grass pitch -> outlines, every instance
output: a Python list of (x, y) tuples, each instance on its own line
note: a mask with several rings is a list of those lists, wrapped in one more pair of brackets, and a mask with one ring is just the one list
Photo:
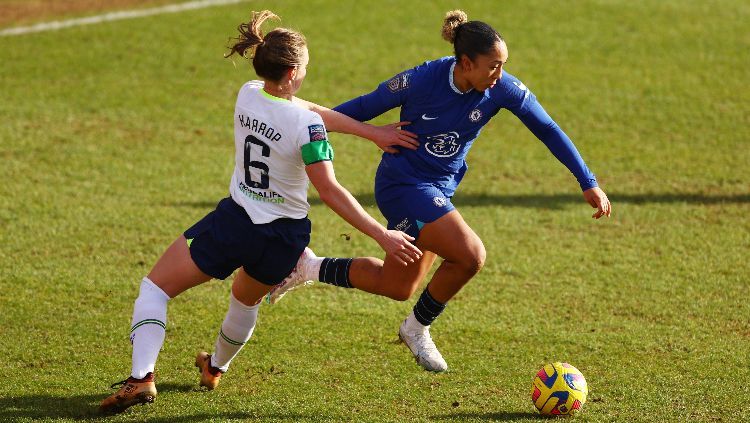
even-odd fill
[[(578, 421), (742, 421), (750, 419), (750, 305), (748, 301), (750, 241), (750, 126), (748, 4), (729, 0), (699, 2), (590, 0), (564, 5), (552, 1), (462, 2), (338, 2), (318, 0), (244, 4), (0, 39), (0, 224), (0, 350), (5, 358), (4, 382), (0, 386), (0, 421), (97, 420), (97, 403), (110, 392), (106, 387), (129, 373), (128, 325), (139, 281), (170, 242), (226, 195), (232, 163), (232, 115), (236, 89), (253, 74), (247, 63), (222, 60), (223, 46), (251, 9), (270, 8), (307, 36), (312, 58), (302, 97), (333, 106), (424, 60), (452, 53), (439, 34), (443, 12), (458, 7), (498, 28), (511, 50), (507, 70), (520, 78), (573, 139), (614, 204), (613, 218), (594, 222), (573, 178), (509, 112), (500, 113), (484, 130), (469, 156), (470, 170), (454, 201), (488, 248), (487, 267), (451, 302), (432, 330), (451, 370), (438, 376), (421, 371), (397, 339), (397, 326), (413, 305), (320, 285), (291, 294), (275, 307), (262, 306), (257, 331), (214, 393), (199, 391), (192, 360), (196, 351), (211, 348), (225, 311), (230, 281), (213, 281), (170, 301), (166, 342), (157, 365), (159, 397), (154, 405), (134, 408), (110, 421), (209, 421), (253, 419), (267, 421), (538, 421), (529, 398), (533, 374), (546, 362), (568, 361), (585, 373), (591, 392)], [(380, 219), (372, 197), (372, 179), (380, 153), (371, 143), (334, 134), (338, 178)], [(378, 248), (323, 206), (312, 190), (313, 250), (325, 255), (378, 255)], [(394, 111), (378, 121), (398, 119)]]

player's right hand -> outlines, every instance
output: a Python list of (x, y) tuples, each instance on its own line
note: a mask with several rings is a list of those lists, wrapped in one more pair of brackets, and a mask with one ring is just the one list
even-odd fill
[(422, 256), (422, 252), (411, 242), (416, 239), (403, 232), (395, 230), (386, 230), (377, 241), (382, 248), (386, 253), (386, 255), (391, 256), (401, 265), (406, 266), (419, 260)]
[(593, 187), (583, 192), (585, 200), (590, 204), (592, 208), (596, 208), (597, 210), (592, 216), (592, 218), (599, 219), (603, 216), (609, 217), (611, 214), (611, 204), (606, 194), (598, 187)]

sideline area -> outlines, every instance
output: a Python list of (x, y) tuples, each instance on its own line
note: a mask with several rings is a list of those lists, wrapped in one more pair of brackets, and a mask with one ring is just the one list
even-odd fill
[(104, 22), (137, 18), (148, 16), (170, 13), (176, 13), (184, 11), (241, 3), (249, 0), (199, 0), (145, 9), (135, 10), (128, 10), (106, 13), (98, 15), (80, 18), (39, 23), (34, 25), (9, 28), (0, 30), (0, 36), (9, 36), (48, 31), (78, 26), (96, 24)]

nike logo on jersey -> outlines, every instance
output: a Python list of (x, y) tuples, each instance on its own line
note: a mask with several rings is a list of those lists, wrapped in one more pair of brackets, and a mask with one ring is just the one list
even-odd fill
[(422, 117), (423, 120), (434, 120), (438, 118), (439, 117), (430, 117), (425, 114), (423, 114)]

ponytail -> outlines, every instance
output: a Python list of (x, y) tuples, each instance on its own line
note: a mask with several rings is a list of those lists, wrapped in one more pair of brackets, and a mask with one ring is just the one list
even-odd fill
[(293, 30), (282, 28), (277, 28), (264, 35), (260, 26), (268, 19), (279, 19), (279, 17), (269, 10), (264, 10), (260, 12), (253, 12), (249, 23), (243, 23), (238, 26), (239, 36), (233, 39), (233, 43), (228, 47), (230, 52), (224, 55), (228, 58), (236, 53), (241, 56), (252, 60), (253, 66), (258, 76), (273, 81), (280, 81), (288, 69), (302, 64), (306, 45), (306, 40), (302, 34)]
[(279, 20), (279, 17), (269, 10), (264, 10), (260, 12), (252, 12), (250, 23), (243, 23), (238, 26), (239, 36), (235, 38), (236, 42), (228, 48), (231, 50), (224, 57), (229, 57), (236, 53), (241, 56), (249, 58), (254, 57), (256, 48), (264, 42), (261, 26), (267, 19), (275, 19)]

